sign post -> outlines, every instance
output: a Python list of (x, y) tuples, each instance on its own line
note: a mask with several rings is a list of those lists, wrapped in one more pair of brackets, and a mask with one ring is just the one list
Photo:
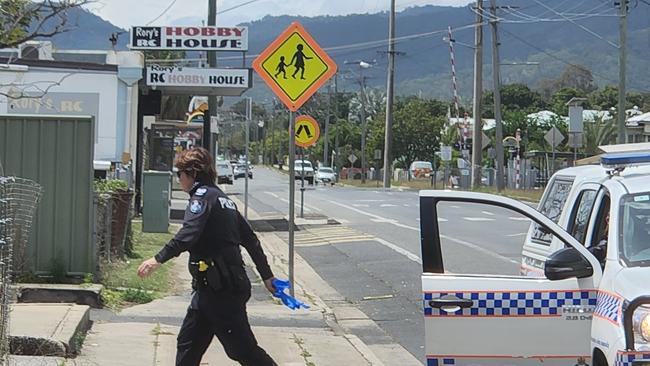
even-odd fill
[(296, 139), (310, 139), (304, 127), (299, 131), (295, 129), (300, 127), (294, 125), (293, 114), (330, 78), (336, 73), (337, 67), (334, 62), (316, 42), (300, 23), (294, 22), (277, 37), (253, 62), (253, 68), (290, 111), (289, 118), (289, 173), (290, 179), (289, 186), (289, 280), (292, 285), (290, 291), (294, 295), (294, 236), (295, 180), (295, 153)]

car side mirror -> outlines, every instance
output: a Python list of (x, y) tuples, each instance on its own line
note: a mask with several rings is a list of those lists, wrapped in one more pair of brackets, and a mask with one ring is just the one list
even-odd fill
[(577, 278), (583, 278), (593, 276), (593, 268), (588, 260), (579, 253), (577, 249), (571, 247), (559, 250), (549, 256), (545, 263), (545, 276), (550, 280), (559, 280), (576, 277)]

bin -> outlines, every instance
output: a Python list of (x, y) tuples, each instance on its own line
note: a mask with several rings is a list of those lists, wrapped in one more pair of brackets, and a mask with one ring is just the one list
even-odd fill
[(145, 171), (143, 174), (143, 187), (142, 232), (167, 233), (169, 228), (169, 221), (171, 197), (171, 189), (172, 173), (168, 171)]

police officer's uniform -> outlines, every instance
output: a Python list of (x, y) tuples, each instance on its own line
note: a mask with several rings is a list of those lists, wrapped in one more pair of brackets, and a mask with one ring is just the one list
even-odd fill
[(229, 357), (243, 365), (266, 366), (276, 364), (264, 350), (259, 347), (249, 325), (246, 310), (246, 303), (251, 295), (251, 284), (246, 274), (239, 246), (245, 246), (263, 280), (274, 277), (259, 241), (247, 221), (242, 217), (233, 201), (216, 186), (195, 184), (190, 193), (190, 203), (186, 211), (182, 228), (178, 232), (155, 257), (158, 262), (163, 263), (185, 251), (190, 251), (189, 268), (192, 274), (194, 291), (191, 303), (178, 336), (176, 365), (198, 365), (213, 337), (217, 336)]

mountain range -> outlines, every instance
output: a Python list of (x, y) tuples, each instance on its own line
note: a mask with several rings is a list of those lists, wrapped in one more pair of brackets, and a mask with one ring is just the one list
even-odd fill
[[(502, 83), (520, 82), (535, 88), (542, 80), (557, 78), (568, 65), (579, 64), (589, 68), (599, 86), (618, 83), (618, 68), (619, 16), (613, 1), (601, 0), (585, 0), (573, 2), (564, 0), (511, 0), (508, 4), (499, 0), (498, 19), (499, 49), (502, 64), (520, 64), (501, 66)], [(473, 73), (475, 8), (467, 7), (446, 7), (430, 5), (405, 9), (396, 15), (396, 50), (400, 52), (396, 57), (396, 92), (400, 95), (419, 95), (439, 98), (448, 100), (452, 94), (449, 44), (442, 39), (447, 36), (447, 28), (452, 27), (454, 43), (458, 91), (465, 105), (471, 100)], [(373, 14), (357, 14), (342, 16), (299, 17), (285, 16), (267, 16), (259, 20), (243, 24), (249, 27), (249, 49), (246, 65), (293, 21), (299, 21), (339, 65), (339, 89), (353, 91), (359, 88), (359, 61), (363, 60), (374, 65), (363, 71), (368, 87), (386, 88), (388, 19), (390, 14), (384, 12)], [(650, 91), (650, 74), (646, 71), (650, 54), (650, 6), (643, 2), (630, 2), (631, 8), (627, 17), (628, 88), (637, 91)], [(127, 49), (128, 33), (86, 10), (78, 9), (70, 17), (75, 29), (51, 38), (56, 47), (63, 49), (107, 49), (112, 46), (108, 40), (111, 33), (121, 33), (116, 48)], [(491, 89), (492, 85), (490, 26), (483, 27), (484, 89)], [(241, 55), (220, 53), (218, 66), (237, 67), (242, 65)], [(256, 78), (253, 94), (266, 94), (269, 90), (261, 86), (261, 79)], [(200, 55), (191, 54), (187, 57), (196, 57)], [(487, 9), (484, 14), (489, 17)]]

